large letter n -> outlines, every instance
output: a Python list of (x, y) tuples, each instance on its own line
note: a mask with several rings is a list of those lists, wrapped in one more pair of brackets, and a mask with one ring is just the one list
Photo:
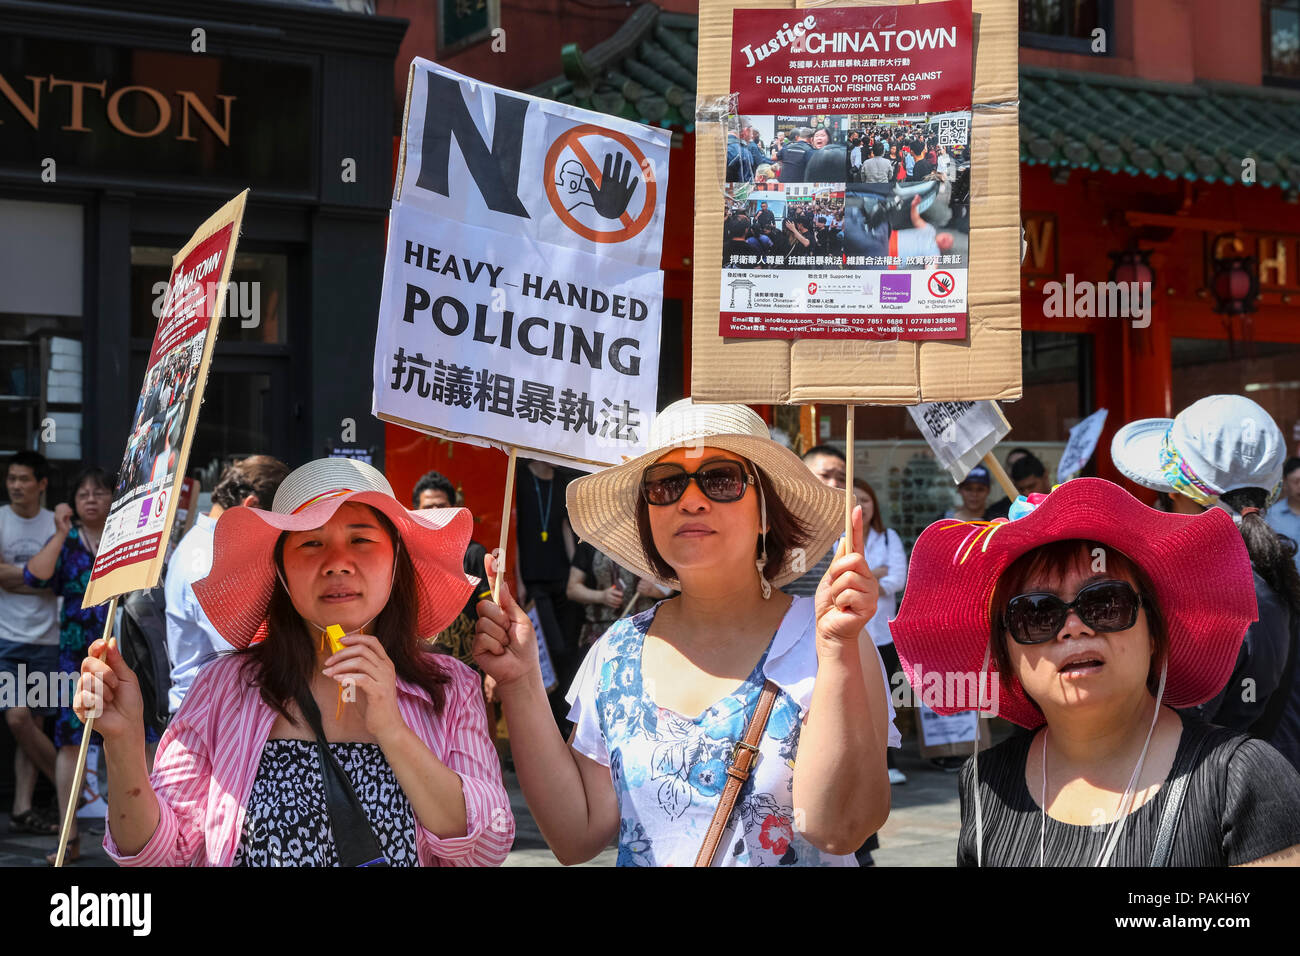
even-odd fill
[(489, 209), (523, 218), (531, 218), (517, 195), (527, 101), (497, 92), (495, 96), (495, 121), (490, 152), (472, 119), (458, 82), (450, 78), (430, 71), (429, 76), (423, 139), (423, 153), (417, 186), (449, 197), (448, 172), (451, 139), (454, 134), (466, 164)]

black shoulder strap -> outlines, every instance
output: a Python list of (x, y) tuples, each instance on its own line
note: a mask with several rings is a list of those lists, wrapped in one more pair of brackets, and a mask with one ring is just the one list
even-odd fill
[(1213, 731), (1207, 727), (1199, 728), (1200, 738), (1186, 751), (1187, 757), (1182, 761), (1177, 761), (1170, 774), (1172, 781), (1169, 785), (1167, 800), (1159, 822), (1153, 854), (1149, 866), (1154, 867), (1166, 867), (1170, 858), (1183, 803), (1190, 778), (1198, 763), (1200, 755)]
[(320, 712), (309, 687), (297, 700), (299, 708), (315, 735), (330, 822), (341, 865), (345, 867), (372, 866), (389, 866), (361, 804), (346, 774), (330, 750), (324, 735)]

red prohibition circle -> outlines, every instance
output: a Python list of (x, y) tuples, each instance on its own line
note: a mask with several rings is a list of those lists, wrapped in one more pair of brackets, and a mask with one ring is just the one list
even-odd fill
[[(652, 166), (631, 138), (621, 132), (589, 124), (583, 124), (572, 128), (557, 138), (548, 152), (544, 168), (546, 195), (553, 210), (566, 225), (580, 236), (594, 242), (605, 243), (621, 242), (634, 237), (646, 227), (654, 213), (657, 187)], [(595, 230), (576, 219), (563, 205), (556, 189), (554, 169), (560, 155), (565, 147), (588, 135), (597, 135), (614, 140), (628, 150), (641, 172), (646, 189), (644, 208), (635, 220), (621, 229), (607, 232)], [(592, 169), (582, 164), (595, 182), (601, 171)]]
[[(931, 275), (927, 281), (927, 288), (930, 293), (936, 297), (942, 298), (947, 296), (955, 290), (955, 280), (951, 273), (947, 271), (937, 271)], [(935, 281), (941, 277), (946, 277), (949, 283), (946, 289)]]

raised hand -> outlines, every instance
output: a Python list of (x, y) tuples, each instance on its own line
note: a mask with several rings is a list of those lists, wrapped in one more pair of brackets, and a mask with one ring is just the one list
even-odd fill
[(618, 219), (626, 210), (639, 182), (639, 177), (629, 180), (632, 174), (633, 164), (630, 158), (625, 159), (621, 152), (606, 154), (603, 161), (601, 185), (597, 188), (590, 177), (585, 177), (586, 186), (592, 197), (594, 207), (598, 214), (607, 219)]
[(345, 687), (350, 685), (361, 691), (356, 701), (368, 732), (381, 742), (386, 735), (402, 728), (404, 724), (397, 705), (395, 668), (378, 638), (372, 635), (358, 633), (345, 635), (340, 642), (344, 648), (325, 659), (323, 673)]
[(857, 640), (876, 611), (879, 587), (867, 564), (863, 551), (862, 510), (860, 506), (854, 508), (852, 515), (852, 540), (848, 542), (848, 553), (841, 547), (818, 587), (815, 598), (817, 624), (816, 631), (819, 640), (838, 641)]
[(100, 639), (92, 643), (84, 660), (73, 703), (74, 714), (84, 723), (90, 715), (94, 717), (94, 729), (104, 738), (106, 747), (111, 748), (120, 743), (142, 743), (144, 738), (143, 703), (138, 681), (116, 646), (110, 646), (107, 641)]
[[(486, 599), (477, 604), (478, 621), (476, 625), (472, 656), (479, 668), (494, 681), (493, 695), (498, 698), (521, 681), (534, 678), (540, 682), (540, 667), (537, 648), (537, 637), (527, 616), (517, 604), (503, 580), (499, 596), (500, 605)], [(490, 579), (495, 576), (497, 558), (489, 554), (485, 559), (485, 571)]]

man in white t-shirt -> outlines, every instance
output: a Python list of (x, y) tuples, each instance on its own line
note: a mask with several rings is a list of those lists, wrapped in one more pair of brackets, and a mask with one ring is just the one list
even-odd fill
[[(43, 455), (27, 450), (11, 457), (5, 472), (9, 505), (0, 506), (0, 674), (9, 674), (5, 679), (18, 695), (27, 688), (27, 675), (38, 673), (49, 675), (45, 686), (59, 686), (52, 676), (58, 673), (59, 628), (56, 597), (49, 589), (32, 589), (24, 584), (23, 567), (55, 533), (53, 513), (40, 505), (48, 483), (48, 464)], [(49, 710), (34, 710), (25, 706), (3, 706), (8, 702), (0, 701), (8, 728), (15, 739), (15, 787), (10, 828), (19, 832), (40, 833), (58, 832), (57, 826), (34, 815), (31, 804), (38, 770), (55, 781), (55, 747), (41, 725)]]

